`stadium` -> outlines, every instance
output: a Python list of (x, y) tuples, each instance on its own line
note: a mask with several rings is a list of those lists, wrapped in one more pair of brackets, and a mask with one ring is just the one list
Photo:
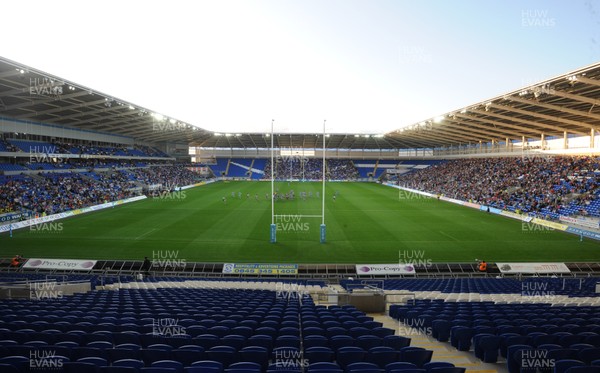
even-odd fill
[(256, 131), (217, 131), (194, 124), (24, 63), (0, 57), (0, 372), (135, 373), (600, 373), (600, 62), (539, 80), (387, 132), (331, 131), (326, 117), (314, 132), (270, 118)]

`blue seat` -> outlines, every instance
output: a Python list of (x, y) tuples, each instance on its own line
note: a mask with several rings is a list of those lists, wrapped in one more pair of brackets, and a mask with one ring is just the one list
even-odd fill
[(172, 369), (177, 373), (183, 373), (183, 370), (184, 366), (181, 362), (173, 360), (161, 360), (157, 361), (154, 361), (151, 365), (152, 368), (163, 368)]
[(329, 341), (326, 337), (319, 335), (308, 335), (310, 336), (305, 336), (303, 340), (303, 346), (306, 350), (306, 348), (317, 347), (329, 347)]
[(301, 344), (301, 341), (299, 337), (291, 335), (284, 335), (277, 337), (275, 341), (274, 347), (289, 347), (300, 348)]
[(206, 351), (206, 356), (211, 360), (221, 362), (224, 366), (228, 366), (232, 363), (236, 361), (237, 351), (234, 347), (228, 346), (222, 346), (218, 345), (220, 346), (215, 346)]
[(331, 340), (332, 339), (336, 336), (349, 336), (349, 332), (344, 328), (340, 327), (328, 327), (325, 332), (325, 336)]
[(365, 360), (366, 362), (370, 362), (374, 364), (383, 369), (386, 365), (397, 361), (399, 356), (399, 352), (390, 347), (380, 346), (378, 347), (374, 347), (368, 350)]
[(267, 348), (259, 346), (247, 346), (238, 351), (238, 354), (241, 361), (257, 363), (264, 369), (267, 367), (269, 358), (269, 352)]
[(563, 347), (567, 347), (571, 346), (575, 344), (581, 343), (584, 341), (584, 337), (578, 335), (574, 335), (572, 334), (570, 335), (564, 335), (559, 337), (558, 339), (558, 343), (562, 345)]
[(392, 371), (397, 371), (409, 369), (417, 369), (417, 367), (415, 364), (406, 362), (392, 362), (394, 363), (390, 363), (385, 366), (385, 372), (388, 373)]
[(600, 366), (589, 366), (585, 365), (587, 366), (578, 366), (567, 369), (565, 373), (600, 373)]
[(554, 373), (565, 373), (569, 368), (581, 366), (585, 366), (585, 363), (581, 361), (572, 359), (565, 359), (561, 360), (555, 361), (554, 368)]
[(523, 355), (535, 356), (534, 352), (535, 350), (532, 346), (528, 345), (510, 345), (507, 350), (507, 358), (506, 362), (508, 371), (510, 373), (519, 373), (521, 368), (521, 363), (526, 359)]
[(305, 338), (309, 336), (325, 336), (325, 331), (323, 328), (319, 327), (307, 327), (302, 329), (302, 334)]
[(184, 348), (185, 346), (178, 349), (172, 351), (173, 356), (175, 360), (182, 362), (186, 366), (191, 366), (193, 362), (205, 360), (205, 356), (204, 349), (200, 346), (191, 346), (193, 347), (197, 347), (196, 349), (188, 348)]
[(166, 344), (152, 344), (147, 346), (147, 349), (160, 350), (168, 351), (172, 351), (173, 350), (173, 346)]
[(339, 348), (336, 352), (336, 360), (340, 367), (345, 368), (350, 364), (364, 361), (367, 355), (366, 351), (358, 347), (354, 347), (348, 346), (350, 347), (343, 347)]
[(333, 350), (327, 347), (322, 347), (316, 346), (318, 347), (313, 347), (305, 348), (304, 353), (304, 358), (307, 359), (308, 363), (309, 364), (321, 362), (331, 362), (335, 359), (335, 354)]
[[(360, 337), (360, 336), (369, 335), (377, 335), (375, 329), (371, 330), (363, 327), (354, 327), (349, 330), (349, 335), (354, 338), (356, 339)], [(380, 337), (383, 338), (383, 335)]]
[(100, 367), (99, 369), (100, 373), (139, 373), (139, 369), (132, 367), (110, 366), (108, 367)]
[(90, 347), (77, 347), (72, 353), (72, 357), (77, 360), (81, 358), (90, 357), (96, 357), (105, 359), (109, 360), (108, 354), (108, 350)]
[(251, 362), (237, 362), (239, 363), (234, 363), (230, 365), (226, 370), (225, 368), (225, 372), (230, 373), (261, 373), (262, 369), (261, 365), (257, 363)]
[(128, 343), (137, 345), (141, 345), (141, 341), (140, 338), (139, 333), (116, 333), (114, 334), (113, 335), (113, 341), (115, 345), (118, 345)]
[(315, 363), (309, 364), (308, 369), (308, 373), (343, 373), (343, 370), (341, 369), (337, 363), (331, 362), (318, 362), (320, 363)]
[(123, 367), (130, 367), (138, 369), (144, 367), (145, 363), (141, 360), (135, 359), (122, 359), (120, 360), (114, 361), (112, 362), (112, 366)]
[(432, 321), (432, 336), (436, 339), (441, 342), (445, 342), (449, 340), (450, 336), (450, 332), (452, 325), (450, 321), (437, 319)]
[(247, 341), (247, 346), (254, 346), (265, 347), (269, 352), (272, 350), (273, 346), (273, 338), (267, 335), (263, 335), (257, 334), (258, 335), (251, 336)]
[(389, 336), (394, 335), (394, 330), (389, 328), (380, 327), (376, 327), (372, 329), (371, 329), (369, 334), (372, 334), (377, 336), (381, 338), (386, 338), (384, 337)]
[(475, 346), (475, 355), (485, 363), (497, 363), (498, 357), (502, 340), (501, 336), (485, 335), (477, 339), (477, 343)]
[(383, 338), (382, 343), (383, 346), (391, 347), (396, 350), (399, 351), (401, 348), (410, 346), (411, 340), (411, 338), (409, 338), (402, 336), (395, 335), (391, 335)]
[(14, 366), (9, 364), (4, 363), (0, 363), (0, 372), (7, 373), (20, 373), (20, 370)]
[(25, 367), (29, 365), (29, 357), (19, 356), (5, 356), (7, 357), (0, 358), (0, 364), (3, 364), (10, 365), (16, 368), (20, 371), (24, 369), (25, 369)]
[(139, 373), (177, 373), (177, 370), (173, 368), (157, 367), (144, 367), (139, 369)]
[(600, 348), (588, 348), (584, 349), (581, 349), (578, 353), (578, 359), (589, 365), (592, 361), (600, 359)]
[(548, 352), (549, 359), (550, 358), (554, 360), (552, 361), (567, 360), (577, 360), (578, 358), (577, 350), (565, 348), (561, 348), (563, 349), (555, 349)]
[[(62, 367), (62, 371), (65, 373), (99, 373), (100, 367), (92, 363), (80, 362), (65, 362)], [(1, 370), (0, 371), (5, 372)]]
[[(200, 373), (222, 373), (223, 371), (223, 364), (220, 362), (212, 360), (201, 360), (203, 361), (198, 361), (193, 363), (191, 367), (196, 368), (201, 370)], [(189, 372), (192, 373), (197, 373), (195, 372)], [(186, 373), (188, 372), (186, 369)]]
[(241, 335), (233, 335), (229, 334), (231, 335), (227, 335), (221, 339), (219, 344), (222, 345), (234, 347), (237, 351), (238, 350), (245, 346), (246, 339), (247, 338)]
[(142, 345), (134, 343), (123, 343), (115, 346), (114, 348), (117, 348), (123, 350), (140, 350), (142, 349)]
[(147, 366), (151, 366), (154, 362), (164, 360), (174, 360), (174, 355), (171, 350), (153, 349), (147, 348), (140, 351), (142, 359)]
[(433, 368), (429, 371), (426, 373), (465, 373), (466, 369), (467, 368), (459, 367), (441, 367), (437, 368)]
[(419, 369), (425, 364), (431, 361), (432, 355), (433, 355), (433, 351), (420, 348), (410, 347), (405, 347), (400, 350), (400, 359), (403, 361), (415, 364)]
[(338, 335), (334, 336), (329, 339), (329, 343), (330, 347), (334, 350), (337, 350), (342, 347), (351, 347), (355, 346), (355, 339), (347, 335)]
[(447, 362), (431, 362), (424, 364), (422, 368), (426, 370), (427, 373), (429, 373), (431, 369), (438, 368), (446, 368), (450, 367), (450, 368), (454, 367), (454, 364)]
[(109, 364), (107, 360), (102, 358), (96, 357), (83, 357), (85, 358), (80, 358), (75, 362), (88, 363), (93, 364), (99, 367), (104, 366), (108, 366)]
[(201, 346), (205, 349), (205, 351), (219, 344), (219, 337), (215, 335), (211, 334), (203, 334), (193, 338), (195, 344), (197, 344)]
[(346, 366), (345, 371), (347, 373), (381, 373), (381, 370), (379, 366), (373, 363), (367, 362), (355, 362), (357, 363), (352, 363)]
[(382, 346), (382, 338), (378, 337), (374, 335), (363, 335), (358, 337), (355, 343), (356, 346), (368, 351), (370, 348)]
[(113, 362), (118, 360), (127, 359), (134, 359), (141, 360), (142, 358), (141, 351), (139, 350), (124, 349), (118, 348), (110, 349), (105, 350), (109, 361)]
[(277, 331), (275, 328), (271, 327), (260, 327), (255, 330), (255, 335), (267, 335), (274, 339), (277, 337)]
[(105, 349), (109, 349), (113, 348), (113, 346), (112, 342), (104, 341), (94, 341), (86, 344), (86, 347), (92, 348)]
[(514, 335), (509, 334), (507, 335), (500, 335), (503, 339), (500, 346), (500, 353), (503, 358), (508, 358), (508, 347), (514, 345), (529, 345), (530, 338), (526, 336)]
[(451, 335), (450, 339), (451, 341), (451, 345), (460, 351), (469, 351), (471, 346), (471, 341), (473, 337), (473, 329), (469, 327), (463, 326), (455, 326), (451, 328)]

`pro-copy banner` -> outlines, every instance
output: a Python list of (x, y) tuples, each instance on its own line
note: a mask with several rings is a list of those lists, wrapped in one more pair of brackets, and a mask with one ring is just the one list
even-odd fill
[(86, 260), (64, 259), (50, 259), (32, 258), (27, 260), (25, 264), (21, 267), (26, 268), (41, 269), (80, 270), (90, 271), (95, 265), (97, 261), (95, 260)]
[(398, 263), (392, 264), (356, 264), (356, 271), (357, 275), (373, 275), (396, 274), (415, 274), (415, 269), (414, 265), (410, 264)]
[(598, 229), (600, 228), (600, 224), (598, 220), (580, 217), (563, 216), (559, 216), (559, 220), (563, 222), (575, 224), (589, 228)]
[(499, 270), (503, 273), (545, 273), (549, 274), (554, 273), (570, 273), (569, 268), (563, 263), (553, 263), (549, 262), (547, 263), (496, 263)]

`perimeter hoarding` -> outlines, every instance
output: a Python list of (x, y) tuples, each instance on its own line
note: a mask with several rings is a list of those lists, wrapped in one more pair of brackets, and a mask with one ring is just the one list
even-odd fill
[(393, 264), (356, 264), (356, 271), (357, 275), (374, 275), (397, 274), (415, 274), (415, 269), (414, 265), (410, 264), (398, 263)]
[(298, 264), (261, 264), (255, 263), (251, 264), (229, 263), (225, 263), (223, 267), (222, 273), (227, 274), (251, 274), (274, 275), (293, 275), (298, 274)]
[(22, 266), (22, 268), (37, 269), (47, 269), (70, 270), (77, 270), (88, 271), (92, 269), (95, 265), (97, 261), (95, 260), (85, 260), (63, 259), (53, 259), (31, 258)]
[(563, 263), (554, 263), (548, 262), (546, 263), (496, 263), (499, 270), (503, 273), (527, 273), (532, 274), (536, 273), (541, 274), (566, 273), (570, 273), (569, 268)]

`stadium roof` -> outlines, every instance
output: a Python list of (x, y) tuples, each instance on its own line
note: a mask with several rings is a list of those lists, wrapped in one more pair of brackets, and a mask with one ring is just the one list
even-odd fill
[[(600, 131), (600, 62), (593, 65), (459, 109), (441, 116), (428, 119), (383, 135), (331, 134), (326, 136), (326, 147), (342, 149), (388, 149), (444, 147), (472, 143), (504, 142), (506, 138), (514, 140), (556, 136), (562, 137), (565, 133), (577, 135), (589, 135), (591, 130)], [(240, 133), (236, 134), (214, 133), (180, 121), (175, 118), (165, 118), (145, 108), (6, 59), (0, 58), (0, 116), (25, 121), (45, 123), (128, 136), (142, 142), (176, 141), (185, 142), (192, 146), (226, 148), (270, 148), (271, 136), (263, 133)], [(322, 134), (276, 134), (273, 138), (276, 147), (322, 148)]]

